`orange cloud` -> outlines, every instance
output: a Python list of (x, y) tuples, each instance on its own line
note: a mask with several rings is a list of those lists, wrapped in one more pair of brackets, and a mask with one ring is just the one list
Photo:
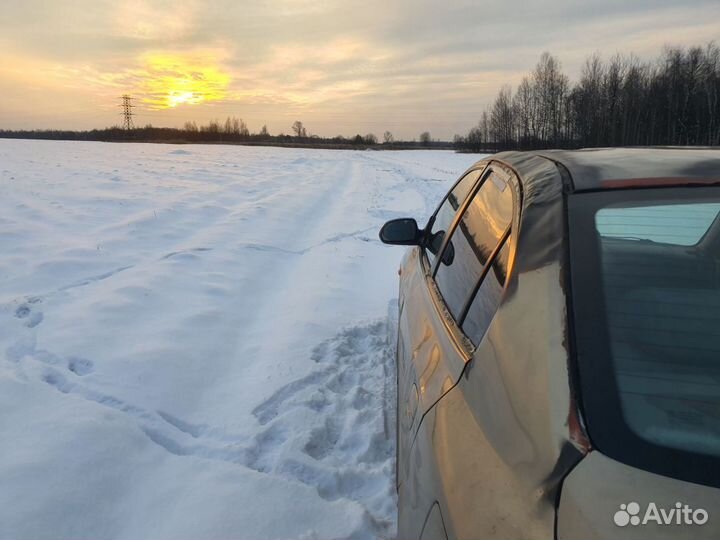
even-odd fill
[(153, 109), (171, 108), (184, 104), (195, 104), (225, 100), (228, 96), (228, 90), (231, 80), (230, 74), (225, 71), (211, 58), (201, 55), (185, 55), (177, 53), (148, 53), (141, 58), (142, 67), (134, 72), (133, 76), (137, 81), (136, 95)]

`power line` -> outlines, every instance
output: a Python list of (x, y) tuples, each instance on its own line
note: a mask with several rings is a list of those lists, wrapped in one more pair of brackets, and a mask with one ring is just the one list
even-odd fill
[(121, 115), (123, 116), (123, 128), (128, 131), (134, 129), (133, 118), (134, 114), (132, 109), (135, 107), (132, 103), (132, 98), (129, 94), (125, 94), (121, 96), (122, 102), (120, 106), (122, 109)]

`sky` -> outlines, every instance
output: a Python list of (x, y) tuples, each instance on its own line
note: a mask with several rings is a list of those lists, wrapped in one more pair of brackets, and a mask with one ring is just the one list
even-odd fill
[(535, 0), (415, 1), (395, 0), (252, 0), (2, 0), (0, 15), (0, 129), (90, 129), (120, 124), (120, 95), (129, 93), (135, 101), (135, 125), (182, 126), (187, 120), (202, 123), (231, 116), (242, 118), (254, 133), (266, 124), (271, 134), (290, 133), (293, 121), (302, 120), (309, 133), (326, 136), (392, 132), (396, 138), (413, 139), (427, 129), (434, 138), (447, 140), (470, 129), (504, 83), (515, 87), (546, 50), (558, 57), (572, 81), (577, 78), (585, 57), (597, 52), (605, 59), (617, 53), (633, 53), (644, 60), (658, 56), (664, 45), (702, 45), (720, 38), (720, 3), (716, 0), (586, 0)]

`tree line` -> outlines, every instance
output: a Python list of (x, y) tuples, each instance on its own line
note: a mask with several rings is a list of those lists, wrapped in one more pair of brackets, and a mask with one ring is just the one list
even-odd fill
[(543, 53), (535, 69), (521, 81), (514, 93), (510, 86), (503, 86), (490, 106), (483, 112), (479, 121), (465, 136), (455, 135), (454, 146), (461, 151), (475, 152), (520, 149), (666, 145), (706, 145), (715, 146), (720, 144), (720, 47), (712, 42), (704, 46), (684, 47), (666, 47), (658, 58), (651, 61), (640, 61), (636, 56), (616, 55), (606, 62), (597, 53), (586, 59), (577, 82), (573, 84), (562, 71), (559, 59), (548, 53)]
[(384, 131), (382, 143), (372, 132), (364, 135), (326, 137), (310, 134), (302, 121), (295, 121), (291, 126), (291, 133), (270, 134), (266, 125), (262, 126), (258, 132), (252, 133), (243, 119), (231, 116), (222, 121), (215, 119), (200, 125), (193, 121), (186, 122), (182, 128), (168, 128), (149, 125), (128, 130), (117, 126), (108, 128), (83, 131), (59, 130), (0, 130), (0, 138), (9, 138), (119, 142), (210, 143), (335, 148), (368, 148), (391, 149), (434, 148), (452, 148), (452, 143), (434, 140), (428, 131), (422, 132), (417, 140), (406, 140), (396, 139), (390, 131)]

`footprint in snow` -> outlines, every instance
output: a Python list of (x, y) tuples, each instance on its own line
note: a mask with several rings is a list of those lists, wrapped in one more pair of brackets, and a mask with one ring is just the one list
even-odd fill
[(24, 325), (29, 328), (33, 328), (40, 324), (43, 320), (44, 316), (42, 312), (33, 308), (34, 305), (40, 302), (40, 299), (36, 297), (31, 297), (24, 303), (19, 306), (15, 309), (15, 317), (19, 319), (26, 319)]
[(314, 487), (321, 498), (331, 501), (344, 498), (356, 501), (366, 508), (373, 528), (378, 537), (383, 537), (392, 529), (394, 521), (391, 513), (386, 512), (388, 493), (392, 492), (393, 481), (394, 437), (392, 417), (395, 405), (392, 352), (389, 346), (386, 325), (384, 321), (347, 329), (316, 347), (310, 357), (317, 365), (314, 371), (281, 387), (252, 411), (259, 424), (268, 427), (254, 438), (255, 442), (245, 456), (244, 465), (260, 472), (276, 475)]
[(86, 375), (94, 371), (94, 365), (92, 361), (84, 358), (74, 357), (68, 358), (68, 364), (67, 366), (69, 370), (77, 375), (82, 376)]
[[(387, 342), (386, 325), (385, 321), (347, 329), (316, 347), (310, 356), (316, 364), (316, 370), (283, 386), (253, 410), (253, 414), (262, 428), (246, 436), (226, 433), (221, 426), (189, 423), (162, 411), (150, 411), (84, 386), (77, 380), (68, 379), (57, 369), (49, 366), (42, 379), (62, 393), (72, 393), (132, 417), (151, 440), (168, 452), (180, 456), (191, 456), (228, 462), (313, 487), (321, 498), (330, 501), (344, 498), (356, 501), (365, 508), (377, 537), (383, 537), (394, 528), (393, 512), (388, 511), (388, 494), (393, 492), (394, 434), (391, 429), (395, 403), (392, 354)], [(65, 359), (68, 370), (79, 376), (93, 372), (93, 362), (77, 356)], [(48, 354), (43, 363), (59, 365), (63, 359)]]
[(342, 426), (338, 419), (331, 417), (326, 417), (323, 425), (313, 430), (308, 441), (303, 449), (304, 453), (316, 460), (320, 460), (326, 456), (337, 444), (340, 438), (342, 431)]

